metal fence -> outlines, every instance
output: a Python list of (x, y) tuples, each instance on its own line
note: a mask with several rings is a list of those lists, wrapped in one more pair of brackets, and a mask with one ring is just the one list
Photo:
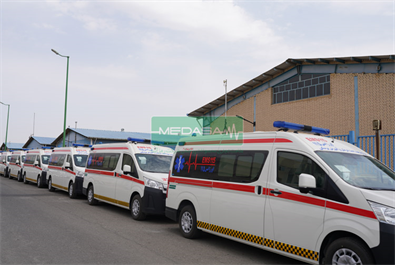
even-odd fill
[[(380, 157), (380, 161), (395, 171), (395, 134), (387, 134), (385, 135), (380, 135), (380, 149), (379, 153)], [(373, 135), (370, 136), (359, 136), (354, 144), (366, 152), (370, 154), (376, 158), (376, 137)], [(336, 139), (345, 141), (350, 142), (350, 135), (336, 135), (331, 137)]]

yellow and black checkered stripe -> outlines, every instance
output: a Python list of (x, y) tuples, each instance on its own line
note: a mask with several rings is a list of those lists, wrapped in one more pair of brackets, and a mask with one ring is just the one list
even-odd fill
[(240, 239), (274, 249), (282, 251), (299, 256), (316, 261), (318, 261), (319, 253), (314, 251), (295, 246), (276, 241), (269, 239), (246, 233), (216, 225), (210, 224), (206, 222), (197, 221), (197, 227), (208, 230), (218, 233), (226, 235)]

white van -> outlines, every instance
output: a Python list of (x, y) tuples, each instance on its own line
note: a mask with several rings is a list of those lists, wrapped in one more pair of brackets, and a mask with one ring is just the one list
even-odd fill
[(174, 152), (171, 148), (156, 146), (148, 144), (136, 143), (129, 142), (125, 143), (94, 145), (90, 153), (83, 184), (83, 189), (89, 204), (96, 204), (98, 200), (131, 210), (132, 218), (136, 220), (143, 220), (147, 214), (164, 214), (168, 173), (172, 156)]
[(82, 194), (82, 189), (83, 177), (85, 169), (87, 159), (89, 154), (90, 148), (88, 147), (77, 145), (76, 144), (72, 147), (64, 147), (54, 148), (51, 153), (48, 165), (47, 180), (48, 190), (51, 191), (58, 189), (68, 192), (70, 198), (76, 198), (80, 194)]
[(10, 179), (13, 178), (17, 179), (20, 183), (22, 181), (23, 165), (25, 159), (26, 153), (25, 151), (12, 151), (10, 161), (8, 167), (8, 176)]
[(199, 231), (205, 231), (306, 262), (314, 264), (395, 264), (395, 173), (377, 160), (355, 146), (342, 141), (316, 135), (297, 132), (297, 129), (318, 133), (327, 131), (324, 129), (283, 122), (274, 122), (275, 126), (292, 132), (281, 131), (245, 133), (242, 138), (237, 140), (216, 136), (193, 137), (186, 139), (181, 139), (176, 148), (169, 178), (168, 196), (166, 202), (166, 216), (178, 222), (182, 235), (187, 238), (196, 237)]
[(27, 150), (26, 155), (25, 162), (23, 168), (23, 182), (26, 184), (30, 182), (37, 183), (37, 188), (42, 188), (46, 182), (46, 173), (50, 156), (53, 150), (45, 149), (36, 149), (34, 150)]
[(0, 175), (5, 176), (3, 177), (8, 177), (8, 166), (9, 162), (11, 159), (11, 152), (4, 151), (1, 153), (0, 160)]

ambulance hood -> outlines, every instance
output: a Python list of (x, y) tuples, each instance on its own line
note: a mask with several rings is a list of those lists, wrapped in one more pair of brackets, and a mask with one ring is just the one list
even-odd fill
[(388, 190), (373, 190), (361, 189), (361, 191), (363, 195), (367, 200), (381, 204), (395, 208), (395, 191)]
[(143, 176), (145, 177), (161, 183), (163, 184), (167, 184), (168, 176), (168, 174), (164, 173), (155, 173), (151, 172), (141, 171)]

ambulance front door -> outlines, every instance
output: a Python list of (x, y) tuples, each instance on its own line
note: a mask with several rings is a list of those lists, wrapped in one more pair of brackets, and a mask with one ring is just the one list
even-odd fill
[(325, 198), (309, 193), (300, 193), (298, 186), (298, 180), (301, 173), (313, 175), (316, 179), (317, 190), (316, 194), (320, 194), (320, 190), (324, 190), (324, 185), (327, 175), (319, 164), (306, 154), (299, 151), (274, 150), (274, 160), (271, 164), (270, 174), (270, 178), (268, 182), (268, 195), (267, 206), (265, 209), (265, 239), (274, 240), (273, 248), (312, 260), (318, 260), (318, 251), (316, 248), (317, 239), (323, 230), (325, 206)]

